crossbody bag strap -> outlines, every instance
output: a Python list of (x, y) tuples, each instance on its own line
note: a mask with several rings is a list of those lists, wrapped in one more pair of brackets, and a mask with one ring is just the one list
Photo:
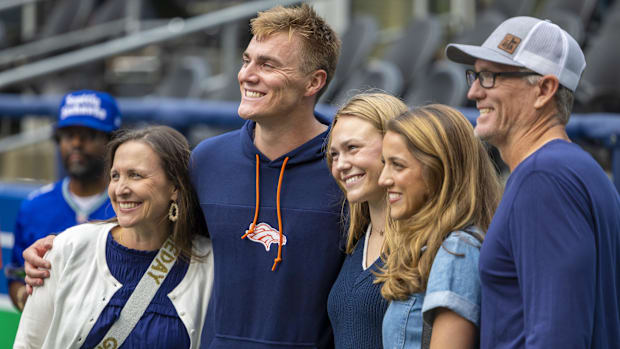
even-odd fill
[(118, 318), (110, 328), (102, 340), (96, 347), (98, 349), (114, 349), (120, 347), (132, 331), (150, 303), (176, 261), (178, 255), (180, 251), (175, 246), (170, 236), (169, 236), (160, 249), (150, 266), (140, 280), (135, 289), (124, 306)]

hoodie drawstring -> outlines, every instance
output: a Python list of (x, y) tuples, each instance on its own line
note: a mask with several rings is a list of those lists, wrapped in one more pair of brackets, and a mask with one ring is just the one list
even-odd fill
[(284, 171), (289, 158), (286, 156), (282, 165), (278, 182), (277, 193), (277, 211), (279, 236), (278, 253), (277, 258), (274, 259), (274, 263), (272, 267), (272, 271), (275, 271), (277, 264), (281, 262), (282, 260), (281, 256), (282, 248), (283, 235), (282, 228), (282, 223), (280, 203), (280, 199), (281, 187)]
[[(288, 161), (290, 157), (286, 157), (283, 162), (280, 173), (278, 182), (277, 191), (277, 210), (278, 226), (279, 236), (278, 251), (277, 258), (274, 259), (274, 263), (271, 270), (274, 271), (279, 263), (282, 261), (282, 245), (283, 241), (282, 222), (282, 218), (280, 205), (281, 187), (285, 168)], [(240, 239), (243, 239), (249, 234), (253, 233), (255, 229), (259, 211), (259, 183), (260, 163), (259, 156), (260, 155), (256, 154), (256, 198), (255, 213), (253, 221), (248, 230)]]
[(260, 155), (256, 154), (256, 177), (255, 181), (256, 185), (256, 196), (255, 213), (253, 221), (248, 230), (240, 239), (244, 239), (247, 235), (252, 233), (254, 232), (258, 216), (259, 210), (259, 183), (260, 163), (259, 156)]

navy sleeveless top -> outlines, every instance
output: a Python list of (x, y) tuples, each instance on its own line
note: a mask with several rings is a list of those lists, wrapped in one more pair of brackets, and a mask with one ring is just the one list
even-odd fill
[[(179, 284), (186, 274), (188, 267), (187, 263), (178, 258), (175, 264), (155, 295), (153, 299), (131, 333), (120, 348), (190, 348), (190, 338), (184, 325), (167, 295)], [(158, 251), (144, 251), (129, 249), (117, 243), (109, 232), (106, 242), (106, 261), (111, 274), (123, 285), (110, 300), (95, 323), (81, 348), (92, 348), (96, 347), (113, 324), (118, 318), (123, 307), (155, 257)]]

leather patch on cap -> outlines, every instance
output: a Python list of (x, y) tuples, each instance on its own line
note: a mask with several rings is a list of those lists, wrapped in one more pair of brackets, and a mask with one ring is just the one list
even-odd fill
[(503, 50), (512, 55), (520, 43), (521, 39), (511, 34), (506, 34), (506, 35), (503, 40), (502, 40), (498, 46), (498, 48)]

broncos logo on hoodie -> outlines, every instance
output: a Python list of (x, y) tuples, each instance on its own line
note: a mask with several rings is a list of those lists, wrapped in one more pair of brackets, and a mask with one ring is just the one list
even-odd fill
[[(278, 244), (280, 238), (280, 234), (278, 230), (273, 228), (269, 224), (265, 223), (258, 223), (252, 233), (250, 230), (246, 230), (247, 236), (250, 240), (256, 242), (261, 243), (265, 247), (266, 251), (270, 251), (271, 244)], [(287, 239), (283, 234), (282, 245), (286, 245)]]

